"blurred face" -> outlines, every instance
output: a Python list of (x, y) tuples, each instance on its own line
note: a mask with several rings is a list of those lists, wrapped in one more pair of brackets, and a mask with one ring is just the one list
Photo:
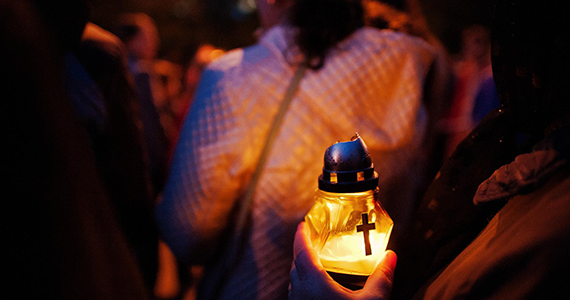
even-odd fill
[(140, 23), (140, 29), (137, 35), (128, 43), (129, 51), (135, 54), (136, 57), (140, 59), (154, 59), (157, 55), (159, 43), (159, 37), (158, 32), (156, 28), (153, 23), (149, 21), (145, 21)]
[(256, 5), (262, 28), (267, 29), (284, 21), (286, 14), (288, 8), (289, 8), (292, 1), (288, 0), (256, 0)]
[(478, 60), (479, 59), (488, 57), (490, 53), (490, 42), (488, 33), (482, 28), (475, 28), (465, 31), (463, 34), (464, 55), (467, 57)]

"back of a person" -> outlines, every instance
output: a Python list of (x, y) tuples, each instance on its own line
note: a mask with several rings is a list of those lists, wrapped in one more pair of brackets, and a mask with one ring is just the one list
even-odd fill
[[(253, 210), (253, 225), (250, 243), (256, 272), (266, 282), (280, 282), (282, 291), (289, 271), (293, 237), (296, 227), (313, 204), (313, 196), (323, 164), (322, 158), (325, 149), (336, 141), (348, 140), (356, 131), (365, 138), (380, 177), (381, 200), (394, 202), (412, 201), (417, 183), (421, 180), (421, 167), (418, 148), (423, 139), (426, 117), (422, 103), (422, 83), (431, 63), (431, 51), (421, 40), (389, 31), (362, 28), (338, 46), (339, 50), (331, 53), (322, 69), (308, 72), (303, 79), (289, 110), (258, 187)], [(287, 52), (290, 47), (284, 47), (286, 29), (277, 26), (262, 38), (260, 45), (244, 50), (242, 63), (227, 71), (220, 83), (226, 93), (234, 97), (231, 102), (235, 107), (238, 125), (233, 138), (241, 140), (241, 154), (252, 153), (252, 159), (246, 162), (245, 169), (253, 170), (273, 118), (294, 71), (282, 54)], [(213, 66), (214, 70), (226, 63), (236, 63), (235, 57), (241, 53), (233, 53)], [(247, 63), (248, 57), (265, 57), (251, 65)], [(279, 258), (280, 266), (266, 257)]]
[[(324, 149), (336, 141), (348, 140), (356, 131), (365, 138), (380, 177), (381, 199), (395, 201), (410, 201), (405, 197), (413, 197), (414, 185), (411, 168), (416, 166), (417, 150), (422, 140), (426, 117), (422, 103), (422, 80), (428, 71), (431, 55), (426, 46), (417, 40), (398, 34), (370, 29), (361, 29), (339, 46), (347, 49), (331, 53), (322, 69), (315, 72), (311, 71), (305, 76), (289, 110), (258, 187), (253, 208), (253, 220), (247, 253), (251, 255), (244, 258), (233, 279), (234, 285), (227, 285), (230, 293), (240, 286), (243, 290), (226, 298), (240, 295), (247, 290), (256, 291), (259, 299), (273, 299), (286, 296), (294, 234), (297, 226), (314, 203), (313, 198), (318, 176), (321, 172)], [(259, 78), (264, 78), (263, 86), (276, 86), (275, 92), (265, 90), (250, 99), (247, 121), (251, 126), (244, 126), (244, 140), (251, 141), (247, 152), (261, 149), (264, 138), (255, 138), (255, 133), (263, 132), (259, 137), (265, 136), (285, 89), (293, 69), (280, 78), (267, 67), (272, 64), (263, 64), (259, 71)], [(248, 287), (243, 284), (245, 278), (256, 278), (256, 285)], [(280, 27), (276, 29), (268, 35), (279, 34)], [(274, 62), (285, 63), (279, 57)], [(244, 95), (244, 104), (248, 93), (234, 95)], [(247, 73), (255, 76), (256, 70)], [(253, 83), (246, 78), (244, 82)]]
[[(321, 69), (307, 71), (289, 108), (256, 190), (246, 245), (221, 291), (221, 299), (286, 299), (295, 229), (313, 204), (313, 196), (323, 164), (322, 158), (325, 149), (336, 141), (347, 140), (357, 132), (365, 139), (380, 177), (381, 197), (398, 197), (397, 202), (413, 195), (415, 180), (409, 176), (418, 173), (418, 147), (422, 141), (427, 118), (422, 102), (423, 83), (431, 65), (433, 54), (430, 47), (422, 40), (388, 30), (361, 28), (342, 41), (328, 53)], [(190, 261), (204, 249), (197, 249), (231, 216), (234, 202), (245, 189), (256, 164), (271, 124), (295, 71), (300, 52), (291, 38), (291, 27), (275, 26), (264, 34), (256, 46), (232, 51), (211, 64), (204, 72), (192, 108), (180, 137), (163, 203), (159, 208), (159, 217), (166, 240), (178, 256)], [(204, 281), (211, 279), (207, 267)], [(165, 215), (175, 219), (166, 220)]]
[[(246, 252), (222, 294), (228, 299), (238, 297), (266, 299), (286, 297), (294, 233), (297, 225), (313, 204), (313, 194), (317, 186), (317, 176), (321, 172), (323, 150), (336, 141), (349, 139), (356, 131), (366, 139), (380, 177), (382, 195), (399, 197), (396, 201), (413, 196), (413, 181), (409, 178), (416, 161), (418, 147), (422, 140), (426, 117), (422, 103), (422, 82), (430, 66), (431, 54), (429, 47), (421, 40), (397, 33), (364, 27), (352, 35), (330, 54), (323, 68), (306, 74), (290, 107), (259, 184), (253, 206), (252, 220)], [(239, 158), (239, 163), (233, 162), (229, 171), (238, 174), (250, 174), (254, 169), (270, 125), (294, 71), (285, 56), (292, 49), (286, 41), (286, 27), (275, 27), (262, 38), (259, 45), (231, 52), (209, 67), (204, 75), (219, 92), (215, 97), (225, 121), (218, 123), (231, 128), (231, 135), (224, 135), (226, 151)], [(206, 117), (200, 113), (188, 116), (197, 122)], [(208, 153), (219, 151), (213, 147)]]

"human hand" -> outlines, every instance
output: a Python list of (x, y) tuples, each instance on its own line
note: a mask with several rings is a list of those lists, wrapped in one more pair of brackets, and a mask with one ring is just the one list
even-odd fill
[(308, 233), (307, 223), (303, 222), (298, 227), (295, 237), (294, 248), (294, 259), (290, 275), (291, 281), (289, 295), (289, 299), (357, 299), (368, 300), (370, 299), (385, 300), (389, 298), (391, 292), (393, 279), (397, 258), (396, 254), (390, 250), (386, 251), (386, 256), (379, 264), (367, 280), (363, 289), (355, 291), (346, 288), (333, 280), (325, 270), (320, 261), (318, 255), (313, 248)]

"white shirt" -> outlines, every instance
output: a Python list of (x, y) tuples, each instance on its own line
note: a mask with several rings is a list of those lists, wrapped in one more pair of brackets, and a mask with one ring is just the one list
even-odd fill
[[(322, 167), (325, 148), (337, 141), (347, 141), (358, 131), (367, 144), (380, 179), (380, 188), (385, 194), (405, 198), (414, 188), (414, 181), (410, 179), (423, 136), (427, 117), (422, 102), (423, 83), (434, 56), (430, 47), (422, 40), (392, 31), (362, 28), (351, 35), (330, 52), (322, 69), (307, 72), (289, 109), (256, 191), (253, 206), (251, 227), (245, 252), (222, 292), (224, 299), (278, 299), (287, 297), (293, 240), (296, 227), (313, 204), (314, 193)], [(157, 211), (158, 221), (164, 239), (179, 258), (195, 262), (215, 251), (212, 247), (227, 223), (236, 200), (243, 193), (254, 170), (268, 131), (296, 67), (290, 63), (298, 60), (299, 51), (290, 41), (292, 30), (278, 26), (268, 31), (255, 46), (231, 51), (204, 70), (190, 113), (187, 117), (176, 148), (167, 185)], [(404, 178), (405, 191), (394, 193), (389, 190), (395, 178)]]

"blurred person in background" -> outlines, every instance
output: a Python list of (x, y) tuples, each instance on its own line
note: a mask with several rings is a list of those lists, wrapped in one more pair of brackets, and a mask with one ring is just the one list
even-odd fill
[(153, 19), (145, 13), (127, 13), (119, 16), (115, 30), (118, 37), (125, 43), (129, 56), (129, 67), (134, 73), (145, 72), (151, 72), (154, 68), (153, 63), (157, 56), (160, 43), (160, 39), (157, 27)]
[(180, 66), (161, 59), (156, 63), (155, 68), (157, 74), (161, 79), (167, 92), (167, 101), (164, 102), (161, 108), (161, 120), (168, 136), (169, 144), (169, 157), (171, 157), (186, 115), (193, 100), (195, 92), (203, 70), (207, 65), (225, 53), (224, 50), (217, 48), (210, 44), (203, 44), (197, 49), (184, 72)]
[(156, 59), (154, 65), (154, 74), (156, 78), (157, 85), (159, 85), (162, 92), (160, 98), (155, 98), (155, 102), (160, 118), (160, 120), (168, 141), (168, 159), (169, 161), (180, 130), (179, 108), (186, 99), (184, 81), (184, 68), (180, 65), (164, 59)]
[(175, 152), (167, 185), (156, 215), (164, 238), (178, 258), (190, 265), (206, 265), (203, 283), (207, 283), (226, 246), (226, 231), (232, 227), (233, 209), (249, 182), (271, 124), (290, 81), (300, 64), (306, 63), (309, 68), (293, 100), (257, 188), (251, 213), (251, 222), (245, 233), (244, 249), (219, 289), (220, 299), (286, 299), (295, 228), (313, 204), (313, 197), (321, 171), (323, 151), (335, 141), (346, 140), (357, 132), (365, 139), (380, 177), (381, 201), (396, 197), (393, 201), (415, 201), (424, 163), (419, 155), (426, 131), (427, 115), (423, 101), (425, 82), (435, 57), (432, 47), (423, 40), (404, 33), (365, 27), (361, 0), (258, 0), (257, 5), (262, 27), (258, 44), (251, 47), (230, 51), (209, 65), (203, 72), (189, 114), (186, 118)]
[[(51, 2), (2, 0), (1, 33), (6, 44), (2, 44), (3, 82), (8, 84), (4, 91), (13, 98), (15, 90), (20, 95), (16, 101), (4, 101), (10, 107), (2, 112), (10, 112), (11, 127), (17, 135), (8, 135), (12, 145), (8, 172), (13, 175), (10, 187), (17, 196), (11, 222), (15, 233), (10, 241), (12, 249), (10, 259), (20, 263), (15, 273), (22, 287), (18, 295), (37, 295), (23, 298), (98, 299), (144, 299), (151, 295), (156, 275), (157, 232), (154, 220), (154, 203), (142, 139), (138, 102), (128, 71), (124, 46), (117, 37), (89, 22), (89, 9), (83, 1), (73, 0)], [(4, 72), (11, 72), (10, 76), (4, 77)]]
[(141, 109), (141, 119), (143, 128), (145, 145), (148, 155), (149, 164), (155, 197), (159, 195), (163, 188), (166, 179), (167, 165), (168, 141), (158, 113), (156, 103), (163, 99), (161, 86), (157, 82), (158, 78), (154, 69), (155, 61), (159, 45), (158, 31), (153, 20), (147, 15), (142, 13), (122, 14), (114, 31), (127, 47), (129, 70), (134, 79), (137, 94)]
[[(143, 13), (128, 13), (120, 15), (114, 30), (124, 43), (128, 54), (129, 71), (133, 76), (141, 109), (142, 124), (144, 131), (145, 145), (147, 150), (153, 186), (153, 195), (156, 199), (162, 192), (165, 182), (173, 144), (177, 138), (178, 130), (174, 115), (171, 108), (172, 101), (181, 94), (182, 86), (182, 68), (174, 63), (157, 58), (160, 41), (158, 30), (154, 21), (151, 17)], [(186, 267), (179, 264), (169, 249), (163, 242), (159, 240), (159, 267), (157, 273), (157, 280), (154, 290), (155, 296), (160, 299), (174, 298), (184, 293), (192, 279)]]
[[(127, 66), (127, 58), (124, 46), (116, 36), (92, 23), (86, 23), (79, 45), (72, 45), (65, 59), (65, 82), (67, 91), (80, 121), (88, 134), (97, 160), (97, 165), (110, 197), (116, 209), (119, 220), (134, 252), (145, 280), (145, 284), (151, 294), (155, 283), (158, 264), (158, 234), (153, 214), (156, 202), (157, 188), (155, 184), (146, 145), (142, 109), (137, 93)], [(73, 14), (72, 7), (65, 7), (62, 12), (66, 17)]]
[(459, 142), (464, 139), (467, 135), (483, 118), (487, 113), (500, 106), (498, 95), (493, 77), (491, 65), (491, 38), (489, 30), (481, 25), (473, 25), (462, 31), (462, 50), (459, 58), (454, 64), (454, 71), (455, 81), (453, 98), (446, 117), (439, 126), (446, 132), (447, 136), (445, 155), (447, 157), (451, 154)]

